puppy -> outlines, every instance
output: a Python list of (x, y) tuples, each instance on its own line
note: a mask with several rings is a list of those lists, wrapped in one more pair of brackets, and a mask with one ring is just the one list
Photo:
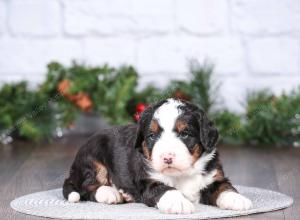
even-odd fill
[(186, 214), (195, 212), (195, 204), (200, 203), (216, 206), (223, 209), (240, 210), (250, 209), (252, 205), (251, 201), (238, 193), (225, 176), (218, 155), (216, 145), (218, 138), (217, 130), (201, 109), (191, 103), (172, 99), (168, 99), (159, 102), (147, 108), (143, 113), (138, 125), (119, 126), (104, 130), (90, 138), (80, 149), (71, 167), (70, 175), (65, 181), (63, 187), (63, 195), (69, 202), (75, 202), (87, 200), (110, 204), (129, 202), (143, 203), (151, 207), (156, 207), (164, 213)]

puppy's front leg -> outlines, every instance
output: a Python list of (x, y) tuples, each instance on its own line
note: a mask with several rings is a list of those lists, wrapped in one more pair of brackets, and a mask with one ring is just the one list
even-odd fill
[(176, 214), (187, 214), (192, 213), (196, 210), (194, 206), (189, 200), (185, 198), (181, 192), (172, 187), (167, 186), (160, 182), (151, 182), (149, 183), (148, 183), (142, 194), (142, 202), (149, 206), (155, 207), (156, 206), (161, 211), (165, 213)]
[(202, 196), (207, 197), (210, 205), (215, 205), (222, 209), (237, 210), (247, 210), (251, 208), (252, 207), (252, 203), (249, 199), (238, 193), (236, 189), (232, 186), (228, 179), (224, 178), (223, 180), (220, 180), (213, 183), (210, 186), (206, 191), (206, 193)]

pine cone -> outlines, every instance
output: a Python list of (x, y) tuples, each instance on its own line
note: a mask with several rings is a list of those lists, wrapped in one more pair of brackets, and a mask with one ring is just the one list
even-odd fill
[(92, 102), (88, 95), (85, 93), (80, 92), (77, 96), (77, 98), (75, 102), (76, 105), (82, 110), (86, 112), (87, 112), (91, 111), (92, 107)]
[(69, 87), (70, 89), (71, 83), (69, 80), (65, 79), (58, 84), (57, 88), (60, 93), (70, 101), (80, 108), (83, 111), (88, 112), (92, 110), (92, 102), (88, 94), (81, 92), (77, 94), (73, 95), (68, 92)]
[(57, 88), (60, 93), (64, 95), (67, 95), (68, 93), (68, 89), (70, 88), (71, 82), (69, 80), (65, 79), (63, 80), (58, 84)]

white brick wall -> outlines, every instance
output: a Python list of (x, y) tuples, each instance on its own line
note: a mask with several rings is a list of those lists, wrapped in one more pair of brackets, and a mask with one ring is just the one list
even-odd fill
[(276, 92), (288, 90), (300, 84), (300, 0), (283, 0), (279, 1), (265, 0), (86, 0), (0, 0), (0, 83), (29, 79), (32, 85), (37, 85), (44, 77), (47, 63), (54, 59), (68, 65), (73, 59), (94, 65), (102, 64), (107, 62), (113, 65), (130, 64), (136, 66), (141, 74), (140, 83), (141, 87), (148, 83), (154, 83), (159, 86), (165, 86), (170, 79), (183, 79), (187, 77), (187, 59), (196, 58), (202, 61), (207, 59), (215, 62), (217, 78), (222, 81), (221, 94), (225, 100), (225, 104), (236, 110), (241, 110), (241, 103), (244, 99), (247, 90), (269, 87)]
[(300, 19), (300, 2), (297, 0), (282, 0), (278, 1), (270, 0), (231, 0), (232, 16), (232, 23), (235, 28), (235, 31), (256, 36), (270, 35), (274, 34), (293, 35), (300, 35), (300, 27), (299, 23)]
[(5, 30), (6, 15), (6, 11), (5, 2), (1, 1), (0, 2), (0, 37)]
[(175, 12), (177, 20), (178, 30), (184, 31), (188, 33), (208, 35), (209, 34), (218, 34), (225, 33), (228, 29), (228, 8), (227, 1), (223, 0), (188, 0), (188, 2), (185, 0), (178, 0), (176, 3), (176, 10)]
[(59, 2), (55, 1), (21, 0), (17, 0), (9, 2), (9, 8), (8, 21), (9, 29), (13, 36), (28, 37), (33, 37), (37, 36), (44, 37), (52, 37), (56, 36), (60, 33), (61, 27), (61, 10)]

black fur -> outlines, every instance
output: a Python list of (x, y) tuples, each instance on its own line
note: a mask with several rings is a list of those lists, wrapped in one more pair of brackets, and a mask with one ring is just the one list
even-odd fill
[[(135, 202), (140, 202), (150, 206), (154, 207), (165, 192), (174, 188), (153, 180), (148, 177), (149, 167), (146, 163), (146, 159), (142, 149), (143, 142), (145, 141), (150, 150), (154, 143), (154, 139), (149, 137), (149, 127), (154, 113), (156, 109), (166, 102), (166, 99), (147, 108), (143, 113), (138, 125), (128, 125), (115, 127), (103, 130), (91, 137), (81, 148), (77, 154), (70, 170), (70, 175), (65, 181), (63, 187), (63, 194), (66, 199), (72, 191), (79, 192), (81, 200), (88, 200), (95, 201), (95, 192), (100, 186), (96, 179), (97, 174), (93, 166), (93, 161), (101, 162), (107, 169), (108, 174), (109, 184), (113, 184), (118, 188), (129, 194), (133, 197)], [(182, 139), (186, 146), (190, 149), (198, 143), (202, 146), (204, 151), (210, 152), (215, 148), (218, 137), (218, 133), (216, 129), (208, 119), (203, 111), (191, 103), (185, 102), (185, 105), (180, 107), (186, 114), (181, 116), (189, 125), (188, 131), (189, 139)], [(225, 179), (211, 184), (208, 188), (202, 191), (203, 196), (201, 201), (206, 204), (211, 204), (210, 197), (213, 192), (218, 189), (218, 185), (229, 180)], [(209, 171), (220, 166), (217, 156), (207, 164), (206, 170)]]
[(221, 187), (221, 186), (225, 184), (228, 186), (224, 189), (237, 192), (236, 189), (233, 188), (228, 178), (225, 178), (219, 181), (216, 181), (211, 184), (206, 188), (200, 192), (201, 194), (201, 198), (200, 203), (208, 205), (216, 205), (216, 201), (214, 198), (213, 194), (217, 192)]
[(108, 170), (108, 175), (111, 181), (118, 189), (122, 189), (127, 193), (133, 196), (135, 202), (140, 202), (152, 207), (155, 206), (159, 199), (167, 190), (174, 189), (159, 182), (156, 182), (148, 178), (147, 172), (149, 168), (145, 163), (144, 155), (142, 154), (134, 148), (138, 126), (134, 125), (127, 125), (104, 130), (90, 138), (86, 144), (81, 147), (70, 170), (70, 177), (65, 180), (63, 188), (63, 194), (66, 199), (72, 191), (79, 192), (81, 200), (88, 200), (95, 201), (95, 190), (91, 191), (87, 190), (89, 186), (96, 184), (95, 179), (96, 173), (92, 166), (92, 160), (100, 161)]

